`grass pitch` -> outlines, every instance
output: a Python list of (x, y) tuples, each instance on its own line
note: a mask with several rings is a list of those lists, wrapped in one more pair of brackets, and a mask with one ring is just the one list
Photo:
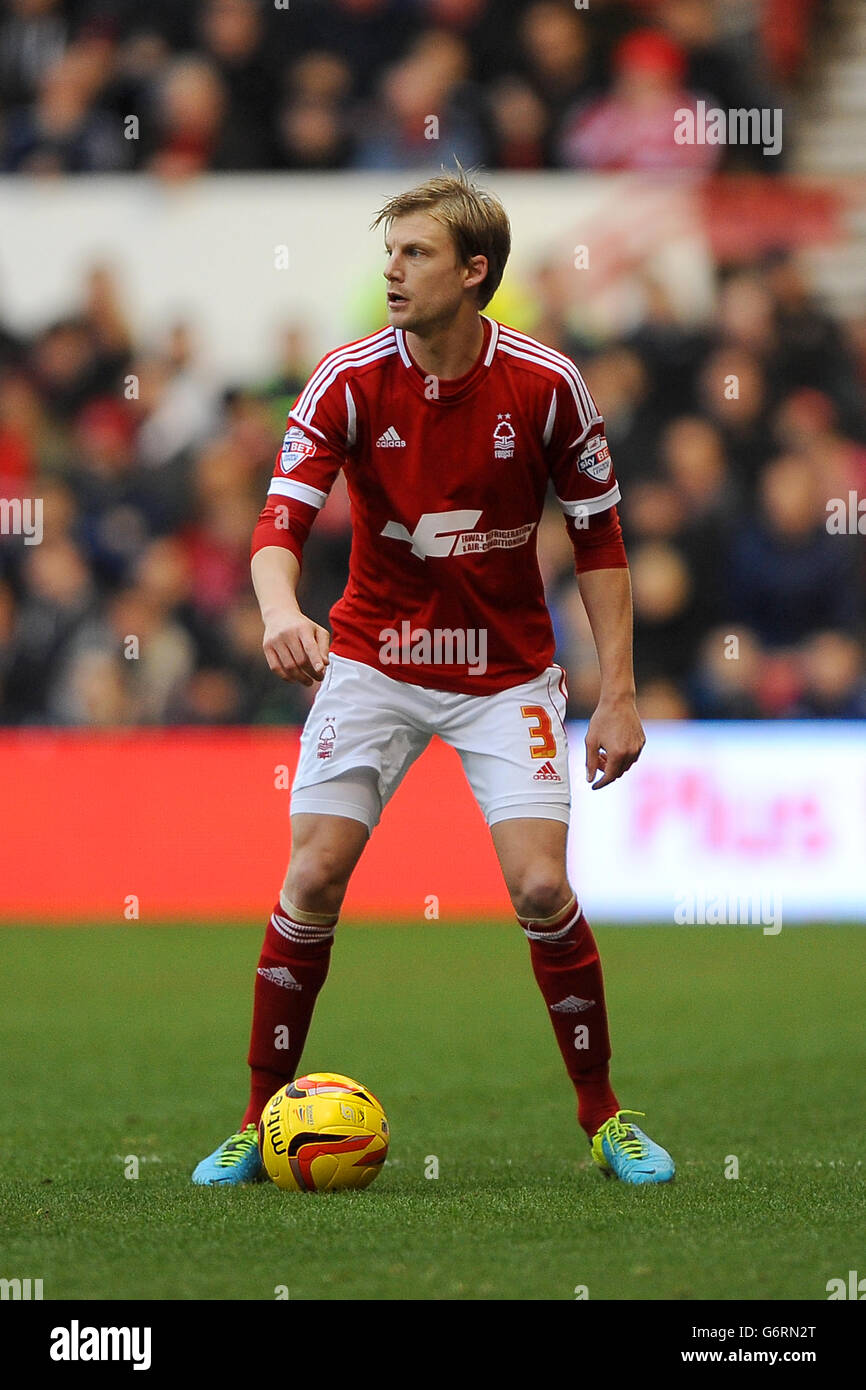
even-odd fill
[(775, 938), (748, 927), (599, 929), (614, 1044), (614, 1082), (623, 1105), (647, 1111), (644, 1128), (674, 1153), (679, 1177), (669, 1187), (633, 1189), (599, 1177), (575, 1120), (573, 1096), (530, 970), (525, 942), (515, 925), (341, 926), (302, 1069), (342, 1071), (365, 1081), (383, 1100), (394, 1134), (389, 1162), (367, 1192), (312, 1196), (283, 1194), (269, 1185), (231, 1191), (192, 1188), (192, 1166), (234, 1128), (245, 1100), (249, 1012), (261, 927), (0, 929), (3, 1080), (0, 1276), (43, 1278), (45, 1299), (273, 1299), (284, 1289), (291, 1300), (571, 1300), (583, 1285), (591, 1300), (826, 1299), (826, 1282), (860, 1266), (866, 1202), (859, 1146), (865, 1040), (860, 989), (863, 931), (849, 927), (786, 928)]

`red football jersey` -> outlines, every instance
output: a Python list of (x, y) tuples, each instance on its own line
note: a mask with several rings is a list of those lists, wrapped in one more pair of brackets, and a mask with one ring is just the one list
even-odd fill
[(458, 380), (427, 377), (409, 353), (404, 332), (391, 326), (325, 355), (289, 413), (287, 430), (253, 540), (253, 552), (269, 544), (289, 547), (300, 561), (304, 540), (340, 469), (344, 469), (352, 510), (353, 534), (348, 584), (331, 612), (332, 652), (371, 665), (392, 677), (435, 689), (483, 695), (521, 683), (542, 672), (553, 660), (554, 640), (536, 554), (536, 531), (551, 480), (575, 547), (578, 569), (626, 565), (615, 505), (620, 496), (599, 412), (576, 366), (567, 356), (483, 315), (484, 343), (474, 367)]

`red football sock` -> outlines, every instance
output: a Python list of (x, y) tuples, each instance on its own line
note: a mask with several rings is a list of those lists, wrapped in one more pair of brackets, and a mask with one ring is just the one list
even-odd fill
[(572, 898), (560, 912), (545, 920), (518, 919), (529, 941), (532, 967), (538, 984), (548, 1008), (559, 1047), (578, 1097), (578, 1122), (590, 1137), (621, 1107), (609, 1081), (610, 1045), (601, 966), (595, 939), (578, 903)]
[(278, 900), (268, 925), (256, 975), (252, 1027), (248, 1061), (251, 1071), (250, 1099), (240, 1127), (252, 1123), (258, 1124), (263, 1108), (279, 1088), (295, 1078), (311, 1021), (316, 999), (328, 973), (336, 919), (295, 910), (289, 915)]

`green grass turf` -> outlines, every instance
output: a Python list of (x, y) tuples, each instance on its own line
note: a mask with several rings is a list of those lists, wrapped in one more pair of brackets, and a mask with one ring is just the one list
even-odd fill
[[(244, 928), (0, 929), (2, 1149), (0, 1153), (0, 1276), (43, 1278), (45, 1299), (273, 1299), (280, 1284), (295, 1299), (568, 1300), (585, 1284), (591, 1299), (826, 1299), (825, 1282), (862, 1266), (865, 1203), (860, 1151), (864, 1041), (860, 981), (863, 935), (856, 927), (789, 928), (773, 938), (747, 927), (599, 929), (614, 1037), (614, 1078), (622, 1104), (648, 1111), (645, 1129), (674, 1152), (678, 1178), (670, 1187), (634, 1189), (599, 1177), (575, 1124), (572, 1094), (528, 966), (525, 942), (513, 925), (343, 926), (304, 1058), (304, 1068), (352, 1073), (380, 1094), (392, 1122), (392, 1156), (367, 1192), (320, 1196), (284, 1195), (271, 1185), (235, 1190), (197, 1190), (188, 1182), (192, 1166), (233, 1128), (244, 1103), (249, 1008), (260, 930)], [(139, 1179), (123, 1176), (127, 1154), (141, 1158)], [(724, 1177), (729, 1154), (739, 1160), (739, 1179)], [(430, 1155), (439, 1158), (439, 1179), (424, 1178)]]

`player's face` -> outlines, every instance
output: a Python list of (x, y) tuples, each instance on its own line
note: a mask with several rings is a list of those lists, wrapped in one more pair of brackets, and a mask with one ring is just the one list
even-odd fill
[(453, 320), (465, 300), (467, 276), (473, 278), (471, 270), (459, 263), (454, 243), (448, 229), (427, 213), (415, 213), (394, 220), (386, 237), (386, 262), (384, 272), (387, 283), (387, 310), (389, 323), (410, 332), (421, 334), (443, 327)]

